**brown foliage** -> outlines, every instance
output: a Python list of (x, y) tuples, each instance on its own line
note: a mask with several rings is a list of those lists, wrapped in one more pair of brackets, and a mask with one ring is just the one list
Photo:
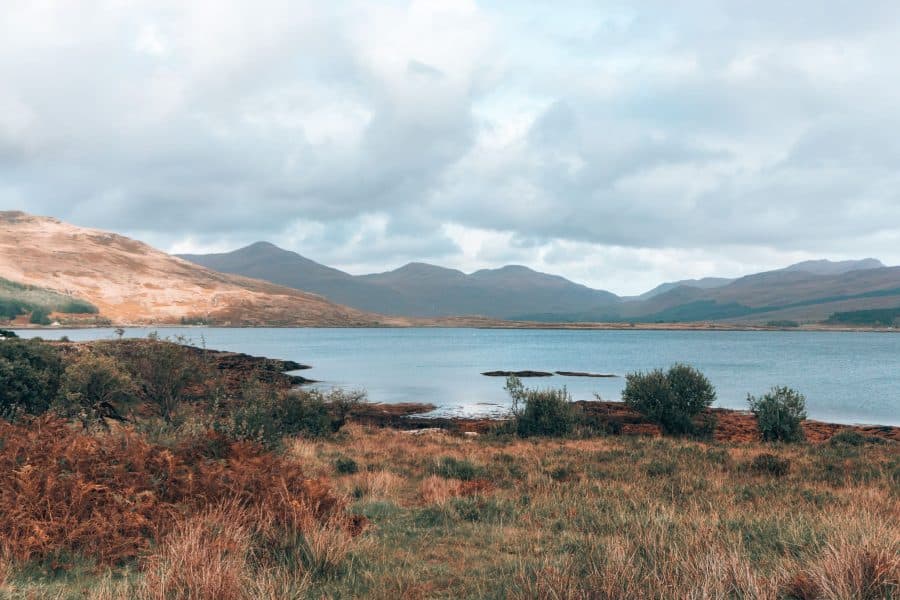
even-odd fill
[(47, 558), (77, 552), (109, 565), (139, 555), (155, 539), (160, 539), (179, 520), (226, 502), (254, 516), (248, 526), (264, 535), (286, 527), (304, 532), (311, 522), (338, 522), (347, 529), (356, 531), (361, 526), (343, 513), (344, 501), (333, 494), (325, 481), (305, 478), (298, 466), (247, 443), (225, 444), (221, 460), (206, 459), (195, 448), (173, 451), (148, 443), (130, 431), (96, 436), (76, 431), (59, 418), (45, 417), (23, 425), (0, 424), (0, 554), (8, 554), (18, 561)]

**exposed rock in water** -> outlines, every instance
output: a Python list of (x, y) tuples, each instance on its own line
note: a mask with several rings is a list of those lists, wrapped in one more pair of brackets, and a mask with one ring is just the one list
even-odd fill
[(521, 371), (493, 371), (483, 372), (481, 375), (493, 377), (505, 377), (514, 376), (522, 378), (523, 377), (550, 377), (554, 374), (550, 372), (527, 370), (523, 370)]
[(591, 372), (562, 371), (556, 371), (555, 373), (560, 376), (579, 377), (606, 378), (615, 378), (619, 376), (615, 374), (589, 373)]

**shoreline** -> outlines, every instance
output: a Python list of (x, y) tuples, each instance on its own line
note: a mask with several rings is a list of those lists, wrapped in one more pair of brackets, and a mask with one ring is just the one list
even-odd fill
[(803, 332), (868, 333), (900, 333), (900, 328), (882, 327), (850, 327), (813, 324), (794, 327), (780, 327), (746, 324), (694, 323), (585, 323), (551, 323), (529, 322), (477, 322), (466, 319), (461, 322), (390, 324), (366, 326), (297, 326), (219, 325), (187, 325), (175, 323), (144, 323), (97, 325), (62, 324), (58, 326), (19, 324), (4, 325), (0, 328), (12, 331), (44, 331), (114, 329), (261, 329), (469, 329), (492, 330), (607, 331), (713, 331)]

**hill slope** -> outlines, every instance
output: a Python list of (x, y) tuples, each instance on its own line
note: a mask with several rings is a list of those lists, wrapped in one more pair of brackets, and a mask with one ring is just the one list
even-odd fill
[(145, 244), (116, 234), (73, 226), (51, 218), (33, 216), (20, 212), (0, 212), (0, 277), (16, 283), (40, 287), (90, 302), (105, 317), (118, 324), (157, 324), (178, 323), (185, 319), (208, 321), (220, 325), (368, 326), (385, 322), (381, 317), (338, 305), (318, 296), (267, 282), (218, 273), (159, 251)]

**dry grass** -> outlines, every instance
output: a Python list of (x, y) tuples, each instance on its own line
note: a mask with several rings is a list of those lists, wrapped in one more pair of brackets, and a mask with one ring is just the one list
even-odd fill
[[(663, 438), (602, 437), (576, 440), (532, 440), (410, 435), (391, 430), (352, 426), (334, 440), (291, 442), (282, 457), (238, 453), (223, 461), (204, 461), (198, 449), (171, 456), (201, 456), (202, 488), (211, 484), (203, 477), (227, 479), (228, 495), (212, 494), (183, 517), (173, 519), (139, 561), (124, 567), (125, 579), (94, 575), (87, 598), (271, 598), (334, 597), (409, 598), (602, 598), (900, 599), (900, 449), (896, 444), (768, 446), (760, 444), (725, 445)], [(788, 461), (791, 468), (781, 475), (752, 469), (753, 459), (766, 452)], [(296, 487), (265, 483), (306, 467), (324, 479), (301, 479)], [(361, 471), (339, 475), (332, 466), (339, 456), (355, 460)], [(361, 535), (355, 535), (365, 521), (351, 522), (344, 508), (371, 520)], [(15, 568), (8, 580), (22, 587)], [(238, 499), (235, 505), (221, 502), (225, 496)], [(469, 476), (465, 481), (453, 476), (456, 470)], [(255, 487), (266, 488), (265, 494), (248, 492)], [(454, 469), (441, 469), (449, 457)]]
[[(47, 417), (28, 425), (0, 424), (0, 552), (20, 562), (58, 560), (68, 555), (83, 555), (104, 564), (114, 564), (139, 556), (186, 517), (228, 501), (254, 514), (254, 532), (265, 534), (285, 527), (302, 531), (311, 521), (330, 522), (343, 513), (345, 504), (324, 481), (305, 478), (301, 466), (246, 444), (226, 445), (224, 460), (207, 460), (199, 447), (187, 447), (175, 452), (148, 443), (130, 431), (104, 435), (89, 435), (75, 430), (61, 420)], [(343, 517), (345, 527), (356, 526), (349, 517)]]

